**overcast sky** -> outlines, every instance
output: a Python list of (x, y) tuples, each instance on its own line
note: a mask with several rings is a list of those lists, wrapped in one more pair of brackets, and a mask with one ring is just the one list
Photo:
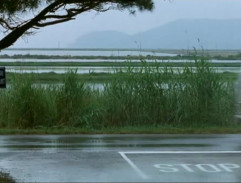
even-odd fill
[(133, 34), (157, 27), (172, 21), (180, 19), (230, 19), (241, 19), (241, 0), (154, 0), (155, 4), (155, 8), (153, 12), (144, 12), (138, 13), (134, 16), (125, 11), (123, 12), (113, 11), (97, 14), (95, 12), (87, 13), (78, 16), (76, 20), (38, 30), (36, 34), (20, 40), (16, 43), (14, 47), (54, 47), (52, 48), (61, 47), (68, 47), (68, 45), (72, 43), (79, 37), (90, 32), (98, 31), (111, 30), (118, 31), (130, 34)]

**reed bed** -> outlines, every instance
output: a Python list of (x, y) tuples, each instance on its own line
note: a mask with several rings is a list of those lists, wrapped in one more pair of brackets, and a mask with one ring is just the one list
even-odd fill
[(210, 63), (204, 59), (199, 59), (195, 61), (195, 67), (186, 64), (185, 69), (181, 71), (175, 71), (170, 67), (163, 68), (160, 64), (156, 63), (154, 67), (149, 65), (144, 61), (141, 62), (141, 67), (136, 68), (130, 65), (124, 73), (122, 70), (115, 70), (119, 77), (115, 77), (104, 84), (103, 91), (91, 90), (85, 83), (78, 80), (78, 76), (76, 70), (69, 71), (66, 75), (62, 85), (57, 85), (51, 84), (44, 86), (34, 84), (34, 76), (26, 77), (19, 76), (13, 80), (12, 84), (8, 89), (0, 91), (0, 127), (5, 128), (26, 128), (49, 127), (76, 127), (96, 129), (101, 129), (107, 127), (153, 127), (158, 126), (191, 127), (224, 126), (233, 124), (234, 107), (235, 99), (233, 83), (223, 79), (222, 75), (218, 74), (210, 67)]

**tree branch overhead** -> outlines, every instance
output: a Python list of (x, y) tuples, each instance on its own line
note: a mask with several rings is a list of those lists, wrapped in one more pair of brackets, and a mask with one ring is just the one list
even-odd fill
[[(85, 12), (93, 11), (102, 12), (107, 11), (111, 9), (122, 10), (126, 9), (133, 13), (137, 10), (143, 11), (147, 10), (149, 11), (153, 9), (154, 5), (152, 0), (0, 0), (0, 31), (3, 33), (8, 33), (1, 39), (0, 37), (0, 50), (8, 47), (15, 43), (19, 38), (30, 31), (30, 29), (38, 29), (44, 27), (53, 25), (73, 20), (79, 15)], [(37, 14), (30, 19), (19, 18), (20, 16), (25, 17), (30, 12)]]

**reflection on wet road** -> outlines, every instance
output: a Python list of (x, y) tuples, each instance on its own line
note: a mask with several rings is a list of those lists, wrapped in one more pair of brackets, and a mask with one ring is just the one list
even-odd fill
[(241, 135), (48, 135), (42, 136), (32, 135), (30, 136), (0, 136), (0, 170), (8, 173), (18, 181), (23, 182), (125, 182), (227, 182), (241, 182)]

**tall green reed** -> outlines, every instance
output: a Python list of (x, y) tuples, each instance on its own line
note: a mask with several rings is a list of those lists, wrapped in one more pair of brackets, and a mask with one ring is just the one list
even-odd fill
[(92, 96), (91, 91), (89, 88), (85, 87), (85, 83), (81, 82), (78, 81), (78, 79), (77, 70), (69, 70), (64, 80), (63, 85), (58, 86), (54, 91), (56, 95), (55, 98), (56, 102), (57, 116), (57, 124), (63, 126), (83, 126), (87, 127), (90, 122), (89, 115), (89, 113), (91, 113), (92, 100)]
[(37, 87), (33, 85), (33, 78), (27, 78), (17, 77), (19, 78), (14, 78), (14, 80), (10, 87), (6, 91), (2, 92), (1, 97), (1, 108), (0, 106), (1, 116), (0, 118), (1, 122), (1, 126), (9, 127), (28, 128), (39, 126), (48, 126), (52, 121), (54, 117), (54, 105), (50, 97), (46, 91), (46, 89), (40, 86)]
[(162, 68), (157, 62), (155, 67), (149, 67), (148, 63), (144, 62), (142, 67), (137, 69), (130, 67), (124, 77), (121, 77), (107, 84), (104, 92), (107, 104), (106, 113), (106, 125), (120, 126), (161, 125), (186, 126), (219, 125), (224, 125), (231, 121), (233, 116), (233, 103), (234, 101), (233, 88), (231, 84), (224, 81), (221, 76), (216, 73), (209, 65), (208, 61), (204, 59), (195, 61), (195, 67), (193, 68), (188, 65), (183, 69), (175, 69), (166, 67)]
[(170, 125), (175, 127), (224, 125), (232, 123), (234, 111), (234, 91), (233, 84), (223, 79), (221, 74), (217, 74), (210, 66), (208, 60), (202, 59), (195, 61), (195, 67), (191, 67), (187, 64), (185, 68), (180, 69), (165, 67), (161, 67), (158, 62), (154, 67), (143, 61), (141, 67), (136, 67), (130, 66), (123, 70), (117, 70), (115, 76), (109, 81), (105, 83), (103, 91), (94, 91), (87, 87), (85, 83), (79, 82), (76, 70), (69, 71), (66, 75), (64, 81), (60, 84), (50, 84), (42, 86), (34, 83), (34, 77), (22, 77), (19, 75), (13, 81), (8, 89), (0, 91), (0, 127), (25, 128), (60, 126), (91, 128), (115, 127), (136, 126), (161, 126)]

